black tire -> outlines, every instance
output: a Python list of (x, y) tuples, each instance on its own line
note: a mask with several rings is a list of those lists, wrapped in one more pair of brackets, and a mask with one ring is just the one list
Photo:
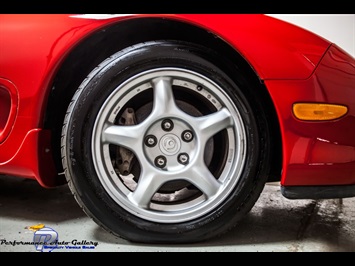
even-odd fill
[(218, 236), (232, 228), (251, 210), (259, 196), (267, 179), (270, 149), (267, 123), (253, 83), (246, 80), (234, 65), (213, 51), (193, 44), (174, 41), (156, 41), (135, 45), (114, 54), (92, 71), (76, 92), (68, 109), (62, 132), (62, 161), (69, 186), (80, 206), (98, 224), (113, 234), (134, 242), (155, 243), (186, 243), (199, 242)]

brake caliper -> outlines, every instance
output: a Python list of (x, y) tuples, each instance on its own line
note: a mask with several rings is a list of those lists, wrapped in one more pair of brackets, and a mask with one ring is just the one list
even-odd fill
[[(121, 175), (126, 176), (130, 174), (135, 161), (135, 157), (134, 153), (130, 150), (123, 147), (118, 147), (117, 150), (117, 154), (120, 155), (116, 157), (116, 164)], [(135, 113), (133, 108), (126, 108), (123, 113), (119, 120), (119, 124), (122, 125), (136, 125), (136, 120)]]

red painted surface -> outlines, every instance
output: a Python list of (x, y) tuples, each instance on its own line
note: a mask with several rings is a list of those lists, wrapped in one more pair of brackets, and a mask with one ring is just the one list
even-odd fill
[[(212, 32), (231, 45), (246, 59), (269, 89), (277, 111), (282, 132), (283, 150), (283, 162), (282, 185), (291, 185), (355, 184), (354, 134), (355, 136), (354, 105), (355, 94), (354, 83), (354, 58), (333, 47), (323, 56), (331, 44), (322, 38), (287, 23), (262, 15), (158, 15), (124, 16), (102, 20), (77, 18), (66, 15), (0, 15), (0, 78), (12, 83), (17, 90), (12, 90), (11, 95), (12, 99), (18, 98), (18, 106), (11, 108), (13, 116), (6, 125), (6, 130), (1, 128), (0, 155), (0, 172), (38, 179), (43, 186), (51, 186), (54, 176), (50, 153), (46, 152), (49, 148), (50, 132), (42, 131), (43, 117), (51, 82), (57, 70), (65, 57), (76, 44), (99, 28), (128, 19), (138, 19), (145, 16), (158, 16), (190, 23)], [(303, 122), (297, 120), (292, 116), (291, 109), (293, 103), (298, 101), (339, 103), (349, 106), (349, 113), (343, 118), (337, 121), (317, 123)]]
[[(281, 184), (285, 186), (296, 185), (320, 185), (355, 184), (355, 61), (334, 45), (323, 58), (315, 72), (308, 80), (279, 80), (265, 81), (275, 104), (278, 114), (281, 128), (283, 144), (283, 171)], [(291, 105), (296, 102), (315, 102), (341, 104), (348, 106), (348, 113), (340, 119), (326, 122), (306, 122), (297, 120), (293, 115)]]
[(16, 117), (18, 108), (18, 94), (17, 89), (13, 83), (6, 79), (0, 78), (0, 115), (0, 130), (0, 145), (10, 133)]

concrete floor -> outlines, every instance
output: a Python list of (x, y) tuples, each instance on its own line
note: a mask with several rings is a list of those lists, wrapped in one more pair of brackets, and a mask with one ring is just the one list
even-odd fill
[[(10, 243), (33, 242), (34, 232), (27, 227), (41, 223), (57, 232), (59, 241), (68, 242), (67, 246), (81, 247), (78, 249), (69, 249), (63, 244), (61, 249), (55, 249), (51, 252), (186, 252), (328, 252), (355, 252), (355, 198), (327, 200), (288, 200), (281, 195), (279, 186), (276, 182), (268, 184), (253, 209), (245, 218), (240, 225), (229, 233), (217, 239), (202, 243), (190, 245), (152, 245), (136, 244), (113, 236), (102, 229), (83, 213), (72, 196), (67, 186), (53, 189), (46, 189), (39, 186), (35, 181), (9, 176), (0, 176), (0, 252), (37, 252), (33, 243), (26, 243), (13, 245)], [(89, 242), (98, 243), (95, 247)], [(81, 244), (72, 244), (75, 240)], [(84, 249), (84, 247), (91, 247), (91, 249)]]

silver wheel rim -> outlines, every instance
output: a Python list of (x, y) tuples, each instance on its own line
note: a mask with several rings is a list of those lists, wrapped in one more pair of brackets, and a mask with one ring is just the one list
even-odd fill
[[(132, 77), (114, 89), (101, 108), (97, 116), (93, 130), (92, 141), (92, 157), (97, 175), (104, 189), (117, 204), (132, 214), (149, 221), (163, 223), (175, 223), (188, 221), (202, 216), (216, 208), (230, 195), (237, 184), (243, 169), (247, 144), (244, 125), (238, 110), (233, 102), (220, 86), (208, 78), (196, 72), (178, 68), (159, 68), (143, 72)], [(129, 103), (134, 102), (138, 95), (150, 91), (152, 95), (152, 107), (143, 120), (133, 125), (123, 125), (117, 124), (117, 117)], [(122, 147), (134, 153), (139, 171), (135, 180), (131, 174), (123, 175), (117, 171), (113, 162), (111, 149), (118, 146)], [(179, 89), (191, 94), (205, 104), (196, 103), (202, 106), (208, 105), (212, 112), (197, 115), (192, 115), (181, 108), (179, 103), (185, 99), (176, 100), (174, 94)], [(224, 144), (221, 148), (214, 145), (214, 152), (223, 154), (223, 159), (218, 166), (218, 175), (210, 170), (211, 158), (209, 153), (211, 140), (223, 131)], [(172, 191), (159, 192), (168, 184), (174, 184)], [(190, 185), (182, 188), (174, 185), (182, 183)]]

